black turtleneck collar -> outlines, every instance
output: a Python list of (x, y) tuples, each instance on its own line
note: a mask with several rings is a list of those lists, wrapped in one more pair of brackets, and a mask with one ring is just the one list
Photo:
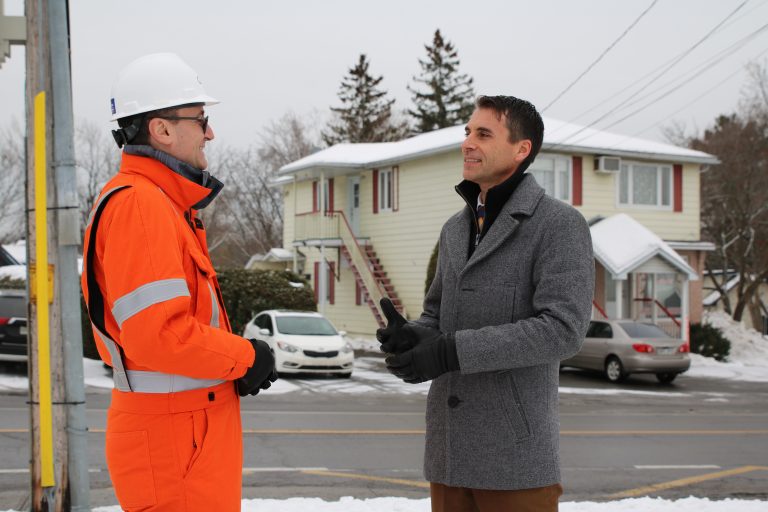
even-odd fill
[(193, 209), (198, 210), (202, 209), (209, 205), (218, 194), (224, 187), (223, 183), (206, 171), (194, 167), (166, 153), (156, 149), (148, 145), (127, 145), (123, 148), (125, 152), (132, 155), (148, 157), (157, 160), (177, 174), (194, 183), (212, 191), (199, 202), (192, 206)]
[[(503, 182), (489, 189), (486, 194), (485, 201), (485, 217), (482, 231), (479, 238), (477, 239), (478, 243), (488, 231), (506, 203), (510, 198), (517, 187), (523, 180), (527, 176), (523, 169), (519, 169)], [(473, 213), (473, 217), (476, 218), (476, 211), (477, 203), (480, 192), (480, 186), (473, 182), (465, 180), (458, 184), (455, 188), (457, 192), (465, 201)], [(470, 238), (470, 254), (474, 251), (477, 232), (477, 222), (472, 222), (472, 235)]]

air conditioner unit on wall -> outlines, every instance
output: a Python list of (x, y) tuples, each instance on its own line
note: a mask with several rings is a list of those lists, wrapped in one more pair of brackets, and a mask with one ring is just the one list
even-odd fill
[(599, 173), (609, 174), (614, 173), (620, 172), (621, 168), (621, 160), (619, 157), (605, 156), (601, 156), (596, 158), (595, 159), (595, 171)]

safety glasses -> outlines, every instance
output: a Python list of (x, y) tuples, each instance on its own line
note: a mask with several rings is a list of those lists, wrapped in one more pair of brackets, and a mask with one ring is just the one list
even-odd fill
[(161, 119), (170, 120), (190, 120), (197, 121), (201, 127), (204, 133), (206, 133), (208, 125), (209, 117), (207, 116), (199, 116), (195, 117), (187, 116), (154, 116)]

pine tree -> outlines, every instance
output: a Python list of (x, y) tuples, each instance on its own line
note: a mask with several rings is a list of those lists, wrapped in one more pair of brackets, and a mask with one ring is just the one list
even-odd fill
[(419, 59), (421, 74), (413, 79), (416, 83), (426, 85), (426, 91), (422, 92), (415, 87), (407, 86), (411, 93), (416, 110), (409, 110), (409, 114), (413, 117), (416, 124), (415, 131), (421, 133), (465, 123), (471, 115), (474, 108), (474, 98), (473, 79), (465, 74), (460, 74), (458, 70), (460, 62), (457, 51), (449, 41), (444, 40), (439, 29), (435, 31), (432, 46), (424, 45), (428, 55), (426, 60)]
[(329, 124), (322, 134), (323, 141), (329, 145), (344, 142), (382, 142), (399, 140), (408, 135), (407, 121), (399, 122), (392, 119), (392, 107), (395, 101), (386, 98), (387, 92), (377, 88), (384, 76), (374, 77), (369, 74), (369, 62), (364, 54), (361, 54), (358, 62), (343, 79), (338, 95), (342, 103), (342, 107), (331, 107), (336, 117)]

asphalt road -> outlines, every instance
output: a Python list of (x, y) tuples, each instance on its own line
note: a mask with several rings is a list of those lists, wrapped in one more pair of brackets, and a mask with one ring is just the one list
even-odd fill
[[(768, 500), (768, 385), (682, 376), (671, 386), (658, 385), (653, 377), (634, 377), (620, 386), (607, 383), (600, 376), (568, 370), (561, 372), (561, 450), (566, 501), (605, 500), (647, 495), (678, 498), (692, 495), (717, 499), (732, 497)], [(367, 360), (368, 370), (352, 377), (353, 388), (337, 392), (338, 379), (295, 379), (296, 392), (260, 396), (242, 401), (245, 452), (244, 497), (283, 498), (301, 496), (335, 499), (350, 495), (359, 498), (383, 496), (426, 497), (429, 491), (421, 476), (425, 395), (385, 391), (371, 377), (377, 369), (376, 359)], [(25, 509), (29, 483), (27, 461), (29, 457), (28, 410), (25, 394), (0, 394), (0, 509)], [(103, 456), (105, 412), (110, 398), (105, 390), (89, 390), (87, 402), (89, 428), (92, 505), (115, 504)]]

